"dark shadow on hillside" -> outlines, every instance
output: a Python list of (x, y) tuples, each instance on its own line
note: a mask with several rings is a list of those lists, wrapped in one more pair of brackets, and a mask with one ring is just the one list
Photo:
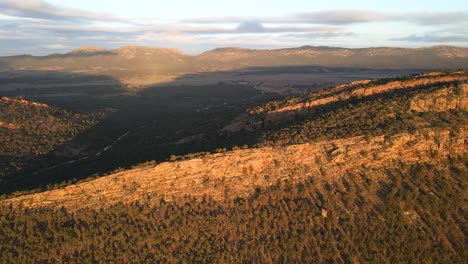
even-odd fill
[(35, 71), (25, 70), (23, 71), (10, 71), (0, 72), (0, 96), (26, 97), (31, 98), (36, 96), (43, 97), (64, 97), (70, 95), (74, 96), (79, 95), (106, 95), (124, 92), (124, 86), (117, 80), (111, 77), (103, 75), (95, 75), (55, 71)]
[(8, 67), (8, 63), (4, 60), (6, 59), (0, 58), (0, 69), (5, 69)]
[[(107, 106), (89, 99), (118, 94), (124, 91), (120, 82), (110, 77), (63, 72), (45, 71), (17, 71), (13, 72), (0, 72), (0, 81), (1, 86), (0, 91), (0, 97), (23, 98), (34, 102), (45, 103), (51, 106), (77, 113), (86, 113), (99, 111), (104, 112)], [(77, 145), (84, 144), (89, 146), (91, 142), (84, 142), (100, 124), (90, 128), (79, 133), (71, 140), (54, 146), (50, 153), (42, 155), (16, 156), (12, 153), (1, 157), (2, 163), (15, 160), (28, 165), (26, 168), (9, 175), (0, 178), (0, 193), (9, 193), (14, 191), (40, 187), (52, 182), (57, 182), (68, 178), (65, 170), (63, 176), (53, 172), (44, 174), (41, 173), (44, 167), (51, 167), (69, 160), (81, 158), (83, 156), (69, 157), (57, 154), (57, 151), (62, 151)], [(37, 116), (33, 113), (32, 118), (48, 119), (62, 127), (61, 116), (54, 116), (58, 111), (51, 110), (48, 117)], [(17, 136), (26, 138), (31, 128), (27, 129), (19, 124), (20, 130)], [(47, 139), (40, 144), (53, 144), (54, 140)], [(115, 114), (110, 112), (103, 121)], [(71, 122), (78, 122), (78, 120), (67, 120)], [(14, 135), (18, 131), (13, 131), (10, 135)], [(21, 137), (15, 142), (22, 142)], [(29, 109), (27, 104), (24, 109)]]
[[(107, 111), (107, 116), (96, 125), (80, 133), (69, 142), (55, 146), (53, 151), (45, 155), (33, 156), (25, 160), (29, 167), (0, 179), (0, 194), (43, 188), (47, 185), (71, 180), (76, 181), (92, 175), (101, 175), (120, 167), (128, 168), (135, 164), (150, 160), (167, 160), (171, 154), (184, 154), (200, 151), (212, 151), (227, 144), (224, 140), (201, 145), (181, 146), (173, 143), (181, 138), (204, 132), (210, 138), (209, 133), (215, 133), (228, 121), (248, 107), (278, 97), (273, 95), (267, 95), (247, 85), (219, 84), (191, 87), (181, 86), (166, 88), (157, 87), (150, 92), (127, 95), (118, 81), (106, 76), (93, 76), (88, 78), (104, 80), (110, 85), (84, 85), (62, 87), (58, 86), (53, 87), (2, 89), (0, 96), (19, 97), (76, 112), (86, 112)], [(50, 76), (51, 72), (28, 72), (29, 79), (22, 72), (19, 79), (3, 77), (4, 88), (10, 84), (29, 83), (37, 85), (37, 81), (43, 81), (46, 85), (70, 81), (70, 75), (74, 75), (75, 80), (86, 80), (88, 76), (57, 72), (53, 73), (55, 78), (46, 82), (40, 76)], [(65, 158), (57, 157), (57, 150), (63, 151), (71, 145), (84, 145), (87, 149), (76, 156)]]
[(294, 94), (308, 92), (349, 82), (358, 80), (409, 75), (426, 71), (423, 69), (381, 69), (357, 68), (337, 67), (327, 67), (312, 65), (307, 65), (303, 66), (260, 67), (249, 67), (232, 70), (208, 72), (199, 72), (180, 76), (169, 82), (155, 84), (154, 87), (146, 87), (143, 91), (151, 91), (158, 87), (175, 86), (188, 86), (214, 84), (223, 84), (250, 85), (267, 92), (274, 92), (284, 94)]
[[(37, 88), (26, 87), (17, 89), (0, 90), (0, 96), (20, 96), (43, 103), (77, 112), (94, 112), (110, 109), (106, 118), (87, 130), (80, 133), (70, 142), (57, 146), (47, 155), (33, 157), (30, 167), (3, 178), (0, 184), (0, 194), (7, 194), (17, 191), (24, 191), (43, 188), (47, 185), (79, 180), (92, 176), (103, 175), (118, 168), (129, 168), (136, 164), (151, 160), (158, 162), (166, 160), (173, 154), (180, 155), (205, 151), (214, 152), (218, 149), (227, 148), (237, 145), (253, 145), (259, 141), (261, 131), (253, 132), (242, 131), (233, 135), (220, 135), (218, 131), (247, 108), (270, 100), (283, 98), (285, 96), (253, 89), (259, 75), (264, 77), (297, 74), (312, 75), (316, 72), (318, 78), (326, 74), (325, 82), (317, 81), (316, 85), (302, 87), (304, 91), (319, 89), (331, 85), (329, 78), (341, 73), (351, 73), (352, 77), (336, 77), (332, 83), (363, 79), (394, 76), (419, 72), (419, 70), (375, 70), (339, 68), (335, 69), (313, 66), (302, 67), (272, 67), (254, 68), (225, 72), (207, 72), (183, 75), (172, 82), (147, 88), (132, 95), (126, 94), (121, 83), (111, 77), (60, 72), (31, 72), (34, 77), (9, 80), (8, 84), (15, 83), (32, 83), (37, 86), (40, 81), (45, 87)], [(87, 149), (83, 154), (65, 159), (56, 157), (55, 151), (67, 148), (70, 143), (86, 145)], [(201, 139), (182, 144), (176, 144), (180, 139), (202, 134)], [(89, 85), (80, 81), (104, 81), (103, 85)], [(74, 86), (47, 86), (72, 81)], [(217, 76), (227, 74), (229, 78), (216, 81)], [(40, 78), (51, 74), (55, 77), (45, 81)], [(207, 78), (209, 82), (195, 82)]]

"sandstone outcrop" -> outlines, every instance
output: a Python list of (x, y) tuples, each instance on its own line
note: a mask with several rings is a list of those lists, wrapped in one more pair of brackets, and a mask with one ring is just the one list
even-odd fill
[(280, 181), (300, 182), (311, 177), (324, 182), (332, 182), (340, 179), (340, 176), (351, 173), (357, 174), (363, 171), (372, 171), (376, 179), (385, 177), (383, 171), (397, 164), (433, 163), (442, 162), (451, 157), (459, 157), (465, 155), (466, 126), (459, 131), (425, 129), (414, 134), (401, 133), (390, 137), (380, 136), (370, 138), (358, 137), (313, 143), (293, 145), (282, 147), (271, 147), (248, 149), (242, 149), (224, 153), (211, 154), (195, 159), (171, 162), (124, 171), (60, 189), (33, 194), (2, 201), (0, 204), (27, 207), (64, 207), (69, 210), (75, 210), (86, 207), (97, 209), (121, 202), (130, 203), (138, 201), (151, 203), (158, 202), (163, 197), (167, 202), (186, 195), (201, 197), (208, 195), (218, 200), (237, 197), (245, 197), (253, 193), (257, 187), (265, 187)]

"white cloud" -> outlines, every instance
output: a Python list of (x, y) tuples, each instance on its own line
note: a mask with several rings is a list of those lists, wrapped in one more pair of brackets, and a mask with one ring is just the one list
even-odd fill
[(419, 42), (434, 43), (453, 43), (457, 42), (464, 43), (468, 43), (468, 36), (464, 35), (447, 35), (427, 34), (419, 35), (413, 34), (413, 35), (402, 37), (397, 38), (393, 38), (390, 40), (399, 41)]
[(42, 0), (0, 0), (0, 13), (9, 16), (27, 18), (31, 18), (49, 20), (80, 20), (103, 21), (121, 21), (121, 20), (111, 15), (76, 9), (56, 6)]
[(464, 23), (468, 22), (468, 11), (438, 12), (380, 12), (368, 10), (325, 10), (323, 11), (317, 11), (292, 14), (284, 16), (272, 17), (254, 17), (250, 16), (246, 17), (239, 16), (227, 17), (207, 17), (188, 19), (181, 21), (185, 23), (207, 24), (226, 23), (242, 23), (248, 21), (257, 21), (261, 23), (291, 24), (298, 23), (318, 24), (329, 25), (346, 25), (358, 23), (385, 22), (409, 22), (426, 25), (443, 24)]
[(52, 49), (50, 50), (59, 49), (65, 49), (66, 47), (64, 45), (60, 44), (49, 44), (47, 45), (43, 45), (42, 47), (46, 49)]

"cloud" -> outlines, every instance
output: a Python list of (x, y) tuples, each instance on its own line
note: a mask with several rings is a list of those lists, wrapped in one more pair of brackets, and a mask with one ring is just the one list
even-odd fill
[(253, 34), (276, 33), (301, 32), (311, 32), (338, 31), (342, 29), (340, 27), (332, 26), (264, 26), (262, 23), (254, 21), (246, 21), (244, 22), (240, 22), (237, 26), (233, 28), (227, 27), (203, 27), (197, 26), (183, 27), (179, 27), (179, 32), (182, 32), (190, 34)]
[(68, 35), (73, 34), (126, 34), (143, 32), (144, 30), (143, 28), (131, 26), (132, 27), (118, 27), (106, 26), (84, 25), (69, 24), (64, 25), (48, 24), (41, 24), (36, 23), (32, 24), (24, 24), (19, 28), (23, 29), (49, 32)]
[(283, 35), (283, 36), (287, 38), (306, 39), (324, 39), (342, 37), (352, 37), (357, 36), (357, 34), (352, 32), (311, 32), (307, 33), (295, 33)]
[(402, 15), (409, 21), (425, 25), (430, 25), (453, 24), (464, 23), (468, 22), (468, 12), (464, 11), (459, 11), (455, 12), (427, 12), (413, 13)]
[(379, 12), (368, 11), (362, 10), (333, 10), (329, 11), (325, 11), (309, 12), (297, 14), (285, 19), (275, 19), (279, 22), (292, 23), (310, 23), (319, 24), (342, 25), (356, 23), (375, 22), (382, 21), (386, 19), (386, 14)]
[(49, 20), (79, 20), (102, 21), (123, 21), (109, 14), (105, 14), (70, 8), (59, 7), (42, 0), (0, 0), (0, 14), (7, 15), (7, 16)]
[(262, 23), (255, 21), (245, 21), (247, 22), (242, 22), (236, 27), (235, 31), (237, 32), (256, 33), (262, 33), (266, 31), (267, 30), (262, 24)]
[(225, 17), (217, 17), (195, 18), (181, 21), (184, 23), (205, 24), (230, 23), (243, 23), (246, 21), (259, 21), (263, 23), (285, 24), (306, 23), (321, 24), (336, 25), (340, 25), (364, 22), (380, 21), (384, 19), (384, 14), (370, 11), (348, 10), (335, 10), (331, 11), (323, 11), (307, 12), (275, 17), (243, 17), (239, 16)]
[[(138, 35), (150, 33), (171, 34), (206, 35), (231, 34), (253, 34), (276, 33), (311, 32), (333, 32), (342, 30), (342, 27), (330, 26), (265, 26), (261, 23), (253, 21), (251, 22), (243, 22), (234, 27), (230, 26), (216, 27), (211, 26), (173, 25), (151, 25), (119, 27), (109, 26), (81, 25), (70, 24), (60, 25), (45, 23), (31, 23), (16, 25), (15, 32), (28, 31), (43, 32), (46, 34), (55, 34), (63, 36), (104, 35), (118, 35), (125, 36)], [(0, 28), (2, 27), (0, 22)]]
[(60, 44), (49, 44), (47, 45), (43, 45), (42, 47), (46, 49), (52, 49), (50, 50), (59, 49), (65, 49), (66, 47), (64, 45)]
[(432, 34), (418, 35), (414, 34), (409, 36), (396, 38), (392, 38), (391, 40), (396, 41), (420, 42), (442, 43), (453, 42), (461, 42), (468, 43), (468, 36), (466, 35), (430, 35)]
[(261, 23), (256, 21), (248, 21), (239, 23), (237, 27), (231, 32), (238, 33), (276, 33), (299, 32), (314, 32), (318, 31), (323, 32), (339, 31), (341, 28), (333, 26), (317, 26), (313, 27), (309, 26), (265, 26)]
[(284, 16), (272, 17), (244, 17), (240, 16), (224, 17), (213, 17), (186, 19), (181, 22), (185, 23), (204, 24), (229, 23), (245, 23), (245, 21), (257, 21), (261, 23), (290, 24), (300, 23), (330, 25), (346, 25), (358, 23), (385, 22), (408, 22), (425, 25), (444, 24), (463, 23), (468, 22), (468, 12), (464, 11), (444, 12), (409, 12), (404, 13), (390, 12), (381, 12), (366, 10), (325, 10), (323, 11), (317, 11), (292, 14)]

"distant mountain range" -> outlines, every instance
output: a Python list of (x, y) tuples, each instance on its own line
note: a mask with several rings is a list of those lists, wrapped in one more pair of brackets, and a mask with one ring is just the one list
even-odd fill
[(267, 50), (258, 50), (238, 48), (219, 48), (197, 55), (188, 55), (176, 49), (162, 48), (153, 48), (137, 46), (126, 46), (120, 48), (109, 50), (97, 47), (83, 47), (64, 54), (54, 54), (43, 56), (20, 55), (16, 56), (0, 57), (0, 70), (52, 70), (75, 71), (99, 71), (114, 76), (137, 71), (143, 74), (150, 73), (179, 75), (185, 73), (189, 73), (205, 71), (220, 71), (241, 69), (251, 67), (277, 67), (307, 65), (330, 67), (341, 67), (381, 69), (429, 69), (462, 68), (468, 67), (468, 48), (464, 47), (444, 46), (437, 46), (413, 49), (386, 47), (352, 49), (346, 48), (302, 46), (304, 47)]

